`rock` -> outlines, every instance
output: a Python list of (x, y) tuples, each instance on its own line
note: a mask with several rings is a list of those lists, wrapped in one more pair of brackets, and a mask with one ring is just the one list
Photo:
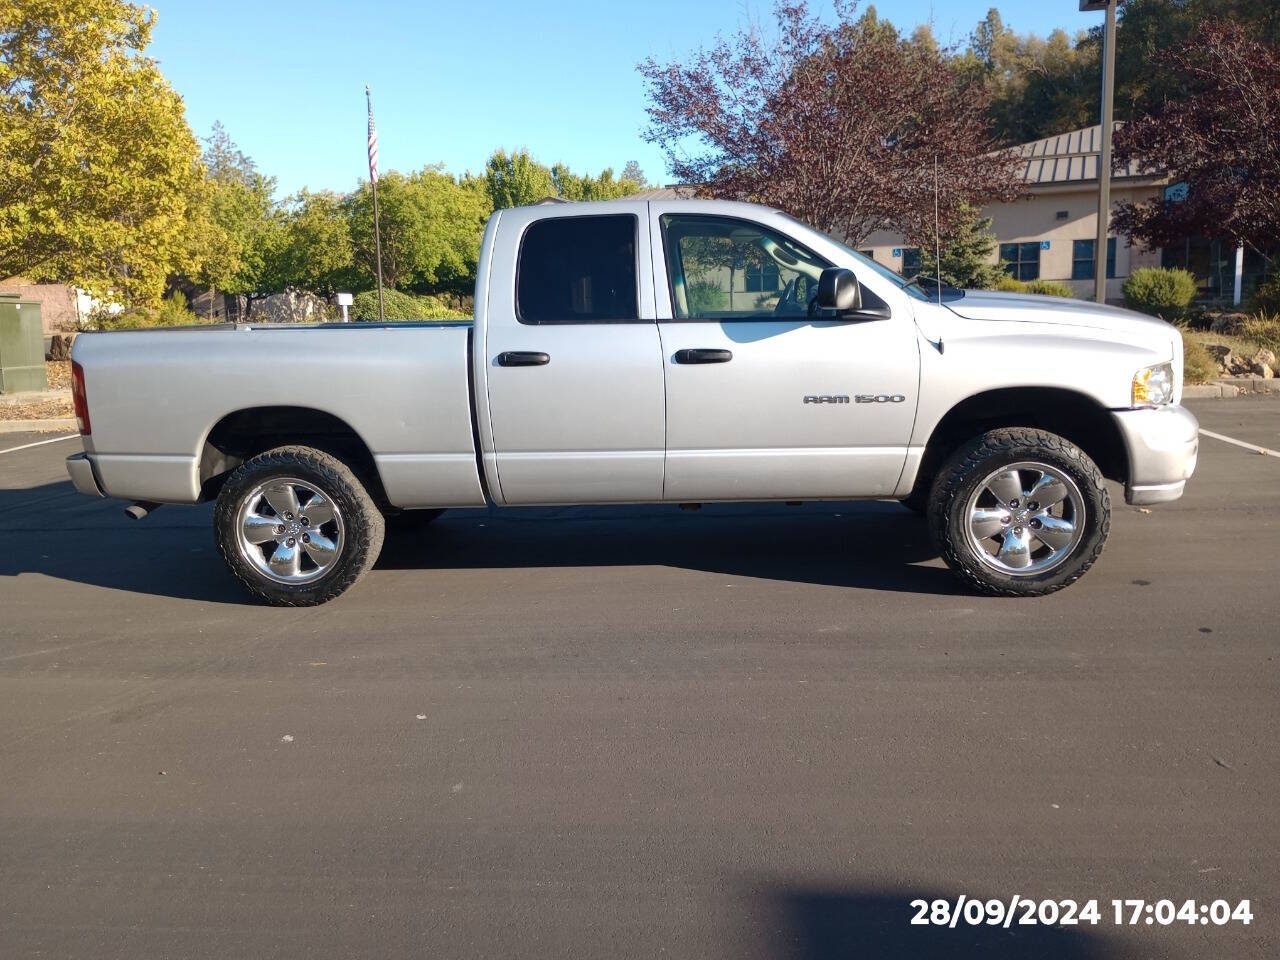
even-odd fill
[(1224, 363), (1231, 355), (1231, 348), (1223, 344), (1211, 344), (1206, 348), (1210, 354), (1212, 354), (1219, 363)]
[(1275, 373), (1272, 367), (1266, 363), (1254, 363), (1251, 367), (1251, 372), (1255, 375), (1264, 379), (1271, 379), (1275, 377)]
[(1240, 356), (1232, 354), (1229, 358), (1229, 362), (1228, 369), (1232, 376), (1245, 376), (1253, 373), (1254, 364), (1250, 360)]
[(1251, 362), (1256, 365), (1266, 365), (1274, 367), (1277, 362), (1276, 354), (1271, 350), (1266, 348), (1262, 348), (1255, 353), (1251, 358)]

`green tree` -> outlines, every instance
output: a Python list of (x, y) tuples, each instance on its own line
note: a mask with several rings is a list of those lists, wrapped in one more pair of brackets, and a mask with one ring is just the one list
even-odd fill
[(972, 32), (968, 51), (954, 59), (954, 68), (963, 75), (980, 77), (990, 96), (989, 114), (996, 137), (1004, 143), (1019, 143), (1097, 123), (1098, 101), (1098, 53), (1083, 41), (1088, 37), (1082, 32), (1073, 38), (1062, 30), (1055, 30), (1046, 39), (1033, 34), (1018, 34), (1005, 26), (997, 10), (993, 7)]
[(994, 72), (999, 55), (998, 50), (1009, 34), (997, 8), (993, 7), (988, 10), (987, 15), (975, 28), (971, 35), (970, 48), (974, 56), (984, 69)]
[(635, 193), (639, 188), (637, 183), (626, 178), (614, 179), (612, 168), (607, 168), (597, 176), (575, 174), (563, 164), (557, 164), (550, 169), (557, 197), (569, 201), (585, 201), (614, 199)]
[[(1101, 24), (1071, 36), (1059, 29), (1045, 38), (1030, 34), (1019, 34), (1007, 28), (994, 7), (972, 32), (968, 49), (952, 62), (959, 73), (983, 78), (991, 98), (989, 113), (998, 139), (1007, 144), (1026, 142), (1099, 122), (1099, 86), (1102, 37)], [(1203, 23), (1214, 18), (1235, 23), (1256, 41), (1273, 47), (1280, 43), (1280, 4), (1273, 0), (1120, 0), (1116, 53), (1115, 113), (1118, 120), (1136, 120), (1186, 96), (1182, 78), (1174, 71), (1152, 68), (1166, 53), (1186, 46)]]
[(350, 219), (342, 196), (326, 191), (312, 193), (304, 190), (286, 201), (283, 217), (283, 236), (276, 250), (275, 274), (283, 286), (306, 290), (330, 297), (341, 288), (366, 285), (355, 271), (354, 247)]
[(199, 284), (248, 297), (249, 314), (255, 300), (282, 289), (276, 259), (283, 240), (283, 221), (274, 201), (275, 179), (261, 174), (253, 160), (240, 151), (220, 123), (215, 123), (203, 153), (206, 176), (205, 191), (208, 229), (200, 269), (194, 278)]
[(0, 275), (23, 274), (38, 279), (67, 282), (133, 302), (159, 302), (169, 274), (196, 267), (190, 233), (201, 217), (202, 195), (197, 143), (185, 120), (182, 102), (145, 52), (155, 20), (152, 10), (119, 0), (0, 0)]
[(624, 166), (621, 175), (621, 179), (630, 181), (636, 185), (637, 189), (642, 190), (648, 187), (648, 182), (644, 173), (637, 160), (628, 160)]
[(556, 194), (551, 170), (533, 160), (527, 150), (519, 150), (508, 153), (500, 148), (492, 154), (486, 164), (484, 178), (492, 210), (532, 204)]
[[(992, 222), (990, 218), (980, 216), (979, 211), (971, 206), (965, 206), (952, 229), (941, 236), (941, 278), (945, 284), (967, 289), (989, 289), (994, 287), (1005, 274), (999, 264), (994, 262), (995, 238), (991, 230)], [(920, 239), (921, 275), (938, 276), (933, 237)]]
[[(486, 179), (467, 176), (456, 178), (443, 172), (439, 166), (430, 166), (408, 175), (390, 171), (379, 179), (379, 195), (383, 276), (385, 284), (402, 289), (466, 291), (474, 282), (484, 224), (492, 210)], [(375, 247), (373, 234), (372, 193), (367, 181), (344, 202), (350, 221), (354, 259), (367, 285), (372, 286), (375, 274)]]
[[(1205, 22), (1212, 19), (1232, 22), (1254, 41), (1273, 47), (1280, 45), (1280, 4), (1273, 0), (1121, 0), (1116, 49), (1116, 114), (1118, 119), (1129, 120), (1151, 113), (1166, 102), (1180, 100), (1184, 95), (1184, 80), (1176, 71), (1152, 68), (1168, 53), (1194, 42), (1194, 36)], [(1089, 47), (1095, 64), (1101, 47), (1101, 27), (1094, 27), (1082, 45)], [(1097, 99), (1097, 73), (1092, 98)]]
[(551, 196), (568, 201), (607, 200), (629, 195), (642, 188), (643, 174), (634, 160), (628, 164), (622, 177), (615, 179), (612, 168), (607, 168), (597, 176), (575, 173), (561, 162), (549, 168), (539, 163), (525, 150), (507, 152), (499, 148), (486, 163), (484, 182), (493, 209), (534, 204)]

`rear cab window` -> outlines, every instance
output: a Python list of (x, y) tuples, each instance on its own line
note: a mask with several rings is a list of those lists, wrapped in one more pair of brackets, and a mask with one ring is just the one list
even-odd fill
[(636, 257), (638, 218), (633, 214), (546, 218), (530, 224), (522, 238), (517, 264), (517, 319), (523, 324), (637, 322), (639, 318)]

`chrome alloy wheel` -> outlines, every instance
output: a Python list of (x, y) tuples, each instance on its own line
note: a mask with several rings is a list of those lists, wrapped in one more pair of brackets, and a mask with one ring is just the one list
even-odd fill
[(1061, 470), (1039, 462), (1017, 462), (994, 471), (983, 480), (969, 497), (966, 507), (966, 527), (970, 544), (982, 563), (1003, 574), (1017, 577), (1041, 574), (1059, 566), (1072, 554), (1084, 535), (1085, 521), (1084, 499), (1074, 481)]
[(331, 499), (309, 482), (287, 477), (273, 479), (252, 489), (240, 502), (236, 525), (238, 550), (261, 574), (274, 581), (291, 585), (308, 583), (319, 579), (332, 568), (341, 554), (344, 532), (341, 513)]

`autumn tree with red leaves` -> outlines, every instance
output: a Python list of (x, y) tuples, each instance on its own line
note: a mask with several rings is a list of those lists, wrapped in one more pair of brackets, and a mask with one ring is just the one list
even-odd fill
[(915, 242), (933, 243), (936, 157), (940, 220), (945, 236), (974, 208), (995, 200), (1011, 200), (1021, 194), (1009, 154), (996, 152), (987, 116), (988, 97), (981, 83), (948, 65), (948, 52), (932, 44), (903, 40), (892, 25), (869, 13), (855, 20), (855, 3), (838, 1), (833, 25), (809, 13), (805, 1), (782, 2), (775, 7), (776, 28), (767, 40), (759, 28), (748, 27), (683, 61), (662, 65), (650, 59), (639, 65), (649, 96), (647, 140), (663, 148), (673, 175), (711, 197), (752, 201), (775, 207), (856, 245), (878, 229), (899, 229)]
[(1181, 92), (1163, 102), (1151, 114), (1123, 126), (1116, 135), (1116, 163), (1136, 161), (1146, 167), (1163, 169), (1174, 183), (1185, 184), (1185, 197), (1119, 204), (1114, 227), (1149, 247), (1167, 246), (1190, 236), (1216, 237), (1267, 252), (1280, 243), (1280, 49), (1255, 41), (1234, 23), (1209, 20), (1190, 42), (1162, 55), (1158, 66), (1181, 78)]

